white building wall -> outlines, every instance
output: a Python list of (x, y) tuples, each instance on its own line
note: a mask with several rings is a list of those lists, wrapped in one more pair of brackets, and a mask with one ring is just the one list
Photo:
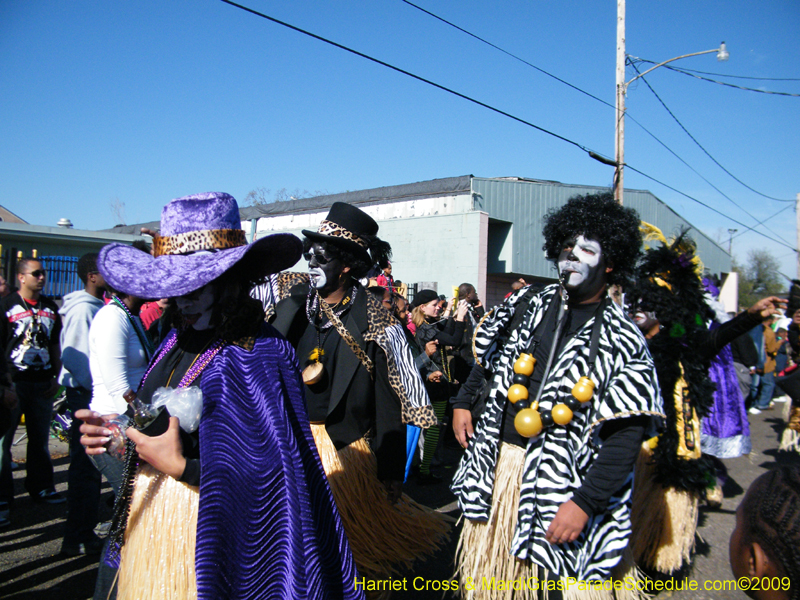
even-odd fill
[[(393, 276), (407, 283), (436, 282), (439, 293), (451, 296), (453, 287), (465, 282), (474, 283), (481, 298), (485, 296), (488, 225), (488, 217), (486, 213), (472, 211), (472, 200), (469, 194), (432, 198), (416, 198), (403, 201), (359, 207), (375, 219), (380, 226), (379, 237), (391, 244), (393, 251)], [(315, 230), (328, 213), (327, 209), (320, 212), (268, 216), (258, 219), (255, 239), (277, 232), (290, 232), (302, 238), (302, 229)], [(303, 270), (307, 267), (302, 260), (293, 270)], [(242, 227), (247, 231), (251, 230), (251, 222), (243, 222)]]

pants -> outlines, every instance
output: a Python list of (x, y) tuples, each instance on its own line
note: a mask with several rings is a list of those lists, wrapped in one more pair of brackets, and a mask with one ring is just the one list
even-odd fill
[(21, 413), (25, 415), (28, 438), (27, 451), (25, 489), (34, 497), (41, 491), (54, 488), (53, 468), (49, 451), (49, 433), (52, 416), (53, 398), (46, 398), (45, 394), (51, 386), (50, 381), (41, 383), (17, 382), (15, 386), (19, 402), (12, 412), (12, 424), (5, 432), (0, 443), (0, 502), (13, 502), (14, 488), (11, 467), (11, 447)]
[(768, 407), (771, 401), (775, 386), (775, 372), (767, 373), (761, 376), (761, 388), (757, 399), (754, 406), (759, 409), (763, 409)]
[[(67, 500), (68, 511), (65, 530), (64, 542), (71, 544), (85, 543), (95, 538), (93, 531), (98, 521), (98, 514), (101, 491), (101, 475), (94, 463), (86, 453), (80, 442), (81, 434), (79, 430), (80, 422), (76, 418), (70, 430), (70, 463), (68, 473), (68, 489)], [(90, 408), (91, 392), (83, 388), (66, 388), (67, 403), (73, 414), (78, 410)]]
[(734, 362), (734, 365), (741, 394), (746, 403), (751, 393), (751, 385), (753, 378), (748, 367), (740, 363)]

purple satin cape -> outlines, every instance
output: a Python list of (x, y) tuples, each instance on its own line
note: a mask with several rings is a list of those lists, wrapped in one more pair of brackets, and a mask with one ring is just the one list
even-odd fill
[(313, 441), (305, 408), (302, 386), (294, 350), (271, 326), (264, 324), (251, 351), (232, 345), (226, 346), (204, 370), (200, 384), (205, 398), (200, 426), (201, 476), (196, 551), (198, 599), (230, 598), (239, 600), (283, 598), (290, 599), (363, 598), (363, 590), (355, 591), (356, 567)]

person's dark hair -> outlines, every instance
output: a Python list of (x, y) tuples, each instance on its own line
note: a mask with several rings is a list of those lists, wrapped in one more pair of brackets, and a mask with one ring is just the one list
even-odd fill
[(641, 253), (642, 237), (639, 229), (640, 219), (635, 210), (618, 204), (611, 193), (601, 193), (570, 198), (561, 208), (551, 210), (545, 217), (543, 232), (545, 240), (543, 248), (548, 259), (555, 261), (563, 249), (564, 242), (575, 236), (582, 235), (586, 238), (599, 242), (606, 261), (613, 269), (607, 276), (608, 284), (624, 284), (631, 278)]
[(459, 285), (458, 289), (458, 293), (459, 299), (463, 299), (469, 292), (471, 290), (475, 289), (474, 285), (466, 282)]
[(16, 267), (16, 271), (17, 275), (23, 274), (25, 268), (32, 262), (39, 262), (41, 265), (41, 261), (37, 258), (31, 257), (23, 257), (17, 261)]
[(249, 295), (254, 285), (265, 282), (266, 277), (253, 277), (253, 269), (248, 267), (247, 261), (241, 261), (211, 283), (214, 287), (214, 303), (211, 323), (215, 326), (215, 330), (218, 337), (228, 342), (234, 342), (246, 337), (256, 335), (265, 317), (263, 304)]
[[(760, 476), (751, 486), (743, 502), (743, 513), (747, 525), (743, 543), (758, 542), (770, 558), (777, 564), (782, 576), (788, 576), (792, 582), (800, 582), (800, 469), (795, 466), (779, 466)], [(791, 590), (791, 598), (795, 600), (800, 599), (800, 586), (793, 586)]]
[(152, 253), (151, 252), (151, 247), (148, 243), (143, 240), (135, 240), (131, 245), (135, 248), (140, 250), (148, 254)]
[(99, 255), (96, 253), (87, 253), (80, 257), (77, 263), (77, 274), (84, 285), (86, 285), (89, 273), (97, 272), (97, 259)]
[(368, 286), (367, 291), (377, 298), (380, 301), (382, 301), (386, 291), (386, 288), (382, 286)]

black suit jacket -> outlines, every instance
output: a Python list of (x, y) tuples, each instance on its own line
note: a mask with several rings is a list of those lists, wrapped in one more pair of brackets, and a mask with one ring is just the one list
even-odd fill
[[(406, 460), (406, 426), (402, 423), (400, 400), (390, 385), (386, 355), (377, 343), (364, 341), (368, 326), (366, 291), (360, 285), (353, 304), (343, 321), (346, 328), (374, 363), (374, 379), (345, 342), (339, 343), (335, 373), (329, 373), (332, 381), (330, 404), (325, 422), (327, 432), (337, 449), (341, 449), (372, 431), (371, 446), (377, 457), (379, 480), (403, 480)], [(272, 324), (295, 348), (309, 324), (305, 311), (308, 284), (293, 286), (287, 297), (277, 303)]]

